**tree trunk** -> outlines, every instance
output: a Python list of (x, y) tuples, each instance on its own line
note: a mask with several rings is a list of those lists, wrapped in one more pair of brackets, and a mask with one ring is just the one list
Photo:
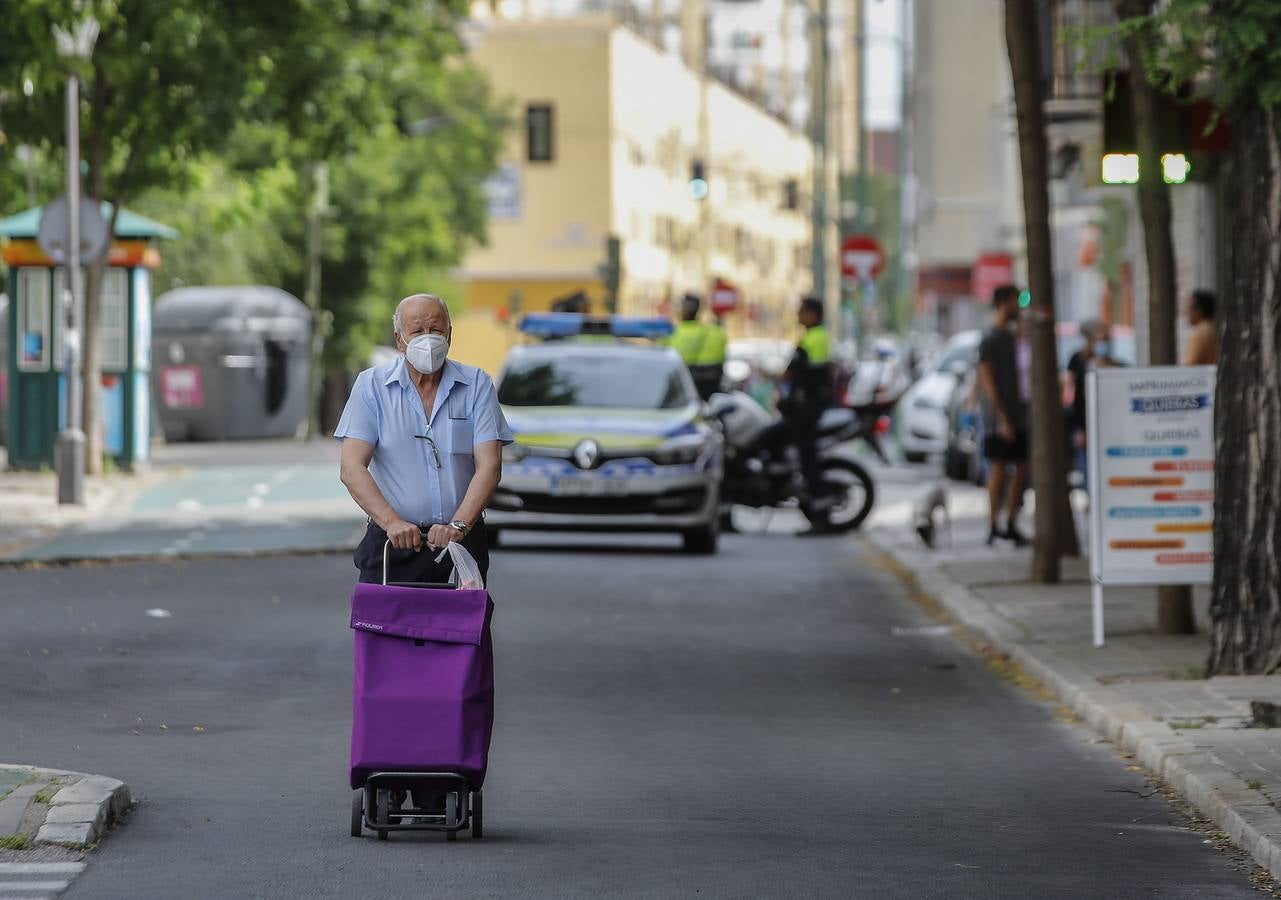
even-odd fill
[(1233, 131), (1230, 166), (1224, 177), (1232, 192), (1228, 215), (1222, 300), (1218, 320), (1220, 351), (1215, 411), (1216, 464), (1215, 569), (1211, 611), (1212, 633), (1209, 674), (1271, 674), (1281, 669), (1281, 236), (1281, 143), (1275, 109), (1245, 104), (1229, 113)]
[(1031, 578), (1038, 583), (1054, 583), (1060, 579), (1059, 555), (1075, 555), (1080, 551), (1068, 501), (1064, 424), (1059, 395), (1048, 184), (1049, 180), (1046, 127), (1044, 115), (1037, 0), (1005, 0), (1006, 42), (1011, 68), (1017, 117), (1030, 291), (1032, 296), (1031, 335), (1033, 356), (1032, 413), (1032, 477), (1036, 498), (1036, 529)]
[[(1171, 229), (1172, 214), (1169, 188), (1163, 179), (1162, 151), (1160, 129), (1160, 100), (1156, 90), (1146, 78), (1144, 36), (1140, 33), (1131, 33), (1124, 43), (1130, 74), (1129, 80), (1133, 103), (1135, 131), (1140, 163), (1138, 194), (1148, 271), (1149, 353), (1151, 365), (1177, 365), (1177, 297), (1176, 268)], [(1172, 584), (1157, 588), (1157, 629), (1160, 634), (1191, 634), (1197, 631), (1190, 587)], [(1151, 0), (1115, 0), (1117, 15), (1123, 20), (1151, 15)]]

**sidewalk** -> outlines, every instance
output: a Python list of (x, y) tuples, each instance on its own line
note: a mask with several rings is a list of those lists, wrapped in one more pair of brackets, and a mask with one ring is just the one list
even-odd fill
[(102, 776), (21, 765), (0, 764), (0, 896), (41, 900), (61, 895), (85, 869), (89, 852), (104, 835), (127, 814), (132, 802), (129, 788), (118, 780)]
[(1105, 601), (1106, 644), (1101, 649), (1092, 646), (1088, 566), (1084, 560), (1064, 560), (1063, 584), (1038, 586), (1027, 581), (1031, 551), (985, 547), (986, 516), (973, 514), (978, 505), (972, 488), (950, 488), (954, 519), (950, 546), (945, 528), (938, 549), (931, 552), (918, 541), (907, 518), (881, 522), (868, 533), (869, 540), (887, 554), (958, 622), (1038, 679), (1096, 730), (1166, 780), (1277, 878), (1281, 873), (1281, 745), (1281, 729), (1252, 727), (1251, 701), (1281, 702), (1281, 678), (1263, 676), (1203, 678), (1208, 649), (1208, 591), (1197, 589), (1197, 622), (1203, 633), (1191, 637), (1155, 634), (1155, 591), (1151, 588), (1108, 589)]
[(337, 478), (338, 445), (331, 441), (257, 441), (211, 444), (185, 444), (157, 447), (151, 465), (139, 474), (116, 473), (87, 479), (85, 507), (60, 507), (56, 502), (56, 480), (52, 472), (0, 472), (0, 563), (24, 563), (285, 552), (321, 552), (353, 548), (363, 532), (364, 517)]

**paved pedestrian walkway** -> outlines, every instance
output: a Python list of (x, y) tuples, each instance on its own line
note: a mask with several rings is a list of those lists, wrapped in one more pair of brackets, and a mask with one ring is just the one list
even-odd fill
[(1106, 643), (1094, 648), (1091, 633), (1091, 593), (1086, 560), (1065, 560), (1061, 585), (1030, 584), (1030, 550), (985, 546), (986, 523), (972, 489), (951, 489), (952, 505), (970, 513), (954, 517), (950, 538), (945, 528), (937, 550), (928, 550), (917, 538), (907, 517), (882, 521), (868, 535), (928, 595), (995, 652), (1009, 655), (1105, 736), (1180, 791), (1276, 877), (1281, 870), (1281, 730), (1254, 726), (1251, 701), (1281, 702), (1281, 678), (1266, 676), (1204, 678), (1209, 643), (1208, 590), (1198, 588), (1194, 594), (1200, 635), (1182, 636), (1157, 635), (1154, 588), (1109, 589), (1105, 596)]
[(135, 474), (114, 473), (86, 480), (86, 504), (80, 508), (57, 505), (55, 477), (52, 472), (0, 472), (0, 562), (51, 562), (78, 559), (117, 559), (163, 556), (234, 555), (247, 553), (328, 551), (352, 547), (360, 537), (363, 516), (337, 477), (339, 445), (327, 440), (305, 442), (288, 440), (159, 446), (150, 465)]
[(22, 765), (0, 765), (0, 900), (51, 898), (60, 895), (85, 868), (87, 851), (131, 808), (129, 787), (112, 778)]

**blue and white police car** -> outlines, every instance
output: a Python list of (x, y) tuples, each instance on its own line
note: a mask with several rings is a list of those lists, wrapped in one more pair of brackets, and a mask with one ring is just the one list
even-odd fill
[(706, 417), (688, 370), (677, 353), (659, 342), (673, 330), (667, 319), (585, 316), (563, 312), (526, 316), (520, 330), (542, 341), (512, 348), (498, 377), (498, 397), (517, 442), (504, 449), (503, 476), (485, 518), (492, 544), (506, 529), (680, 533), (686, 552), (708, 554), (717, 550), (722, 459), (722, 434)]

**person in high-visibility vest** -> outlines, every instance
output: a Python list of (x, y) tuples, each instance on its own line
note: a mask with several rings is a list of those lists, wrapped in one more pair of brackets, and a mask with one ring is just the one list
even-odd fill
[(823, 483), (816, 445), (817, 437), (816, 426), (823, 412), (834, 403), (834, 390), (830, 335), (824, 323), (824, 306), (819, 298), (807, 297), (801, 301), (797, 321), (806, 329), (783, 377), (779, 405), (783, 420), (772, 427), (763, 440), (779, 458), (787, 442), (797, 446), (802, 471), (809, 493), (808, 502), (816, 507), (831, 506), (831, 493)]
[(696, 294), (686, 294), (681, 303), (681, 321), (676, 324), (674, 332), (669, 341), (669, 345), (676, 349), (689, 368), (699, 395), (705, 401), (720, 388), (723, 377), (727, 343), (725, 331), (719, 324), (700, 321), (701, 300)]

